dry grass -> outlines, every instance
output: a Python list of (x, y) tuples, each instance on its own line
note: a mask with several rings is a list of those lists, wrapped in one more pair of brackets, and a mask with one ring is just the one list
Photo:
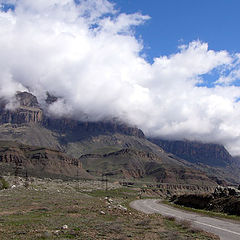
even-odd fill
[[(216, 239), (201, 232), (197, 232), (187, 228), (171, 219), (164, 219), (159, 215), (155, 214), (151, 215), (146, 215), (130, 209), (126, 211), (118, 207), (120, 205), (127, 206), (128, 202), (137, 198), (137, 191), (135, 192), (126, 188), (120, 188), (106, 192), (100, 189), (96, 190), (95, 186), (99, 186), (95, 182), (92, 188), (95, 191), (91, 192), (91, 183), (86, 183), (88, 187), (82, 183), (77, 183), (78, 188), (71, 182), (47, 181), (37, 181), (27, 188), (22, 186), (11, 189), (0, 191), (0, 239), (3, 240), (15, 239), (20, 240), (65, 239), (82, 239), (86, 240), (105, 239), (125, 240), (129, 239), (136, 240), (149, 239), (153, 240), (158, 239), (200, 239), (209, 240)], [(110, 204), (104, 197), (108, 195), (114, 201)], [(67, 225), (68, 229), (62, 229), (63, 225)]]
[(172, 216), (165, 216), (164, 218), (169, 221), (176, 221), (176, 218)]
[(181, 220), (177, 221), (177, 224), (184, 229), (190, 229), (191, 227), (191, 222), (186, 220)]

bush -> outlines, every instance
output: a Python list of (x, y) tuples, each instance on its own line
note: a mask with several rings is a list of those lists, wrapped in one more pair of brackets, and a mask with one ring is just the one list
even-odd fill
[(9, 184), (5, 179), (1, 177), (0, 180), (0, 190), (7, 189), (9, 188)]
[(164, 218), (169, 221), (174, 221), (172, 222), (176, 221), (176, 218), (173, 216), (165, 216)]
[(178, 225), (182, 227), (184, 229), (190, 229), (191, 225), (191, 222), (186, 220), (180, 220), (179, 222), (178, 220)]

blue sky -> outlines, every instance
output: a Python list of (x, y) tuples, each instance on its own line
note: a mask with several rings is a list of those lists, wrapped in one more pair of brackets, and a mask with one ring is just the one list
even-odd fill
[(240, 7), (240, 0), (112, 0), (121, 11), (129, 13), (139, 12), (148, 15), (152, 18), (142, 26), (137, 27), (136, 34), (144, 39), (145, 52), (150, 60), (154, 57), (171, 54), (177, 51), (177, 46), (180, 44), (186, 44), (194, 40), (200, 40), (209, 44), (209, 48), (215, 50), (226, 50), (230, 52), (240, 52), (240, 33), (239, 29), (240, 17), (239, 11)]

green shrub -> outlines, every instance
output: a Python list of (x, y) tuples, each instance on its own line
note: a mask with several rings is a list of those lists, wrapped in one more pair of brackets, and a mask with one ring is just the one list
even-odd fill
[(9, 188), (9, 184), (5, 179), (1, 177), (0, 180), (0, 190), (7, 189)]

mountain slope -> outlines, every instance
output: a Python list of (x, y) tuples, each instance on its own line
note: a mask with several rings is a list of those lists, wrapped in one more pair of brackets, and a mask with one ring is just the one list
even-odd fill
[[(68, 118), (57, 118), (50, 116), (40, 107), (36, 97), (29, 93), (24, 92), (16, 94), (17, 109), (11, 110), (6, 108), (6, 102), (2, 101), (0, 105), (0, 140), (16, 141), (33, 146), (39, 146), (58, 150), (64, 152), (72, 157), (83, 159), (83, 155), (89, 155), (84, 163), (91, 170), (110, 171), (114, 160), (114, 168), (122, 170), (120, 177), (135, 177), (149, 179), (156, 181), (179, 181), (187, 183), (206, 184), (213, 184), (214, 181), (208, 178), (201, 170), (197, 169), (195, 165), (165, 152), (160, 147), (146, 139), (142, 131), (137, 128), (115, 120), (109, 120), (97, 122), (83, 122)], [(50, 104), (58, 99), (48, 95), (45, 105)], [(98, 158), (91, 159), (92, 154), (99, 154)], [(127, 168), (121, 168), (124, 161)], [(150, 154), (156, 156), (152, 161)], [(137, 176), (137, 171), (143, 172)], [(129, 148), (132, 152), (124, 150)], [(86, 164), (92, 162), (92, 166)], [(104, 161), (105, 165), (99, 164)], [(144, 151), (144, 155), (139, 153)]]
[[(240, 168), (240, 163), (238, 159), (231, 156), (227, 150), (223, 146), (218, 144), (206, 143), (187, 141), (177, 141), (165, 140), (154, 138), (156, 139), (148, 139), (162, 148), (167, 152), (170, 152), (178, 157), (186, 160), (194, 165), (198, 169), (204, 171), (213, 178), (215, 177), (226, 181), (230, 183), (238, 184), (240, 181), (240, 174), (239, 176)], [(218, 183), (221, 184), (221, 181)]]
[(18, 171), (18, 174), (24, 175), (27, 173), (36, 176), (46, 177), (47, 176), (75, 177), (88, 178), (92, 178), (83, 168), (81, 163), (78, 159), (70, 157), (63, 153), (58, 151), (45, 148), (41, 147), (34, 147), (14, 142), (0, 141), (0, 156), (1, 172), (2, 174), (7, 171), (14, 172)]
[(153, 153), (146, 152), (138, 150), (128, 149), (122, 149), (122, 150), (105, 154), (89, 154), (81, 156), (80, 159), (83, 164), (84, 168), (88, 170), (89, 172), (97, 175), (106, 174), (116, 178), (124, 178), (129, 179), (164, 183), (183, 184), (210, 185), (215, 185), (216, 183), (200, 171), (195, 170), (187, 167), (183, 164), (174, 160), (170, 161), (169, 157), (164, 153), (160, 156)]
[(200, 163), (215, 167), (224, 167), (232, 163), (232, 157), (229, 153), (223, 146), (216, 144), (202, 143), (198, 142), (186, 141), (172, 141), (157, 139), (151, 139), (149, 140), (156, 144), (162, 148), (167, 152), (170, 152), (177, 156), (186, 160), (192, 163)]

